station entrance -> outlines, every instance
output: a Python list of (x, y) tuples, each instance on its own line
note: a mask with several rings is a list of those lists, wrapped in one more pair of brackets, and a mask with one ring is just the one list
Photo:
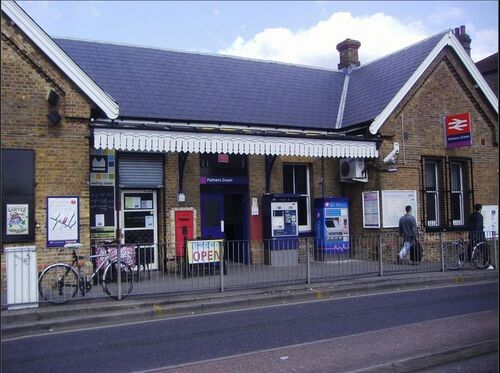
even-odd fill
[(203, 154), (200, 158), (200, 195), (201, 229), (202, 239), (224, 239), (226, 243), (225, 248), (225, 258), (239, 263), (248, 263), (248, 212), (248, 187), (247, 164), (246, 156), (242, 155), (210, 154)]

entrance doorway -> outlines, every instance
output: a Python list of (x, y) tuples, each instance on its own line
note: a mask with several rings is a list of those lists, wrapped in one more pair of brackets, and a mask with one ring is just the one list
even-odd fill
[(158, 249), (157, 244), (158, 240), (157, 207), (157, 194), (155, 190), (121, 190), (121, 197), (120, 227), (121, 237), (121, 244), (135, 244), (137, 248), (136, 253), (137, 264), (149, 269), (158, 269)]
[(203, 239), (224, 239), (226, 243), (225, 249), (227, 258), (233, 261), (243, 263), (248, 263), (247, 223), (247, 203), (245, 194), (201, 193), (201, 233)]

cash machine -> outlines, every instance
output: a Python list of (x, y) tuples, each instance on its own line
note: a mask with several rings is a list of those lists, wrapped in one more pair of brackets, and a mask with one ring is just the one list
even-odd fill
[(336, 254), (348, 254), (350, 249), (349, 232), (349, 216), (348, 212), (349, 203), (348, 198), (336, 197), (330, 197), (328, 198), (319, 198), (314, 200), (315, 252), (315, 259), (323, 261)]
[(289, 266), (298, 264), (298, 196), (293, 194), (264, 194), (263, 199), (264, 225), (264, 237), (265, 241), (264, 250), (264, 263), (273, 266)]

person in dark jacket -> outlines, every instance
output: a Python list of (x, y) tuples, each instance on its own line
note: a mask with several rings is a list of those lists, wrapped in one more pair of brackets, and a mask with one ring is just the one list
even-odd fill
[(415, 217), (412, 214), (412, 209), (409, 205), (405, 207), (406, 214), (401, 217), (399, 221), (399, 228), (400, 234), (403, 238), (403, 248), (400, 252), (397, 257), (397, 263), (406, 256), (408, 255), (408, 251), (410, 251), (410, 257), (412, 261), (420, 262), (421, 258), (421, 251), (420, 246), (417, 239), (418, 233)]
[[(469, 239), (468, 256), (470, 260), (471, 258), (472, 250), (475, 245), (481, 242), (485, 242), (484, 225), (483, 215), (481, 214), (482, 206), (481, 204), (476, 204), (474, 207), (474, 211), (469, 217), (467, 226), (469, 233)], [(486, 253), (487, 258), (489, 253)]]

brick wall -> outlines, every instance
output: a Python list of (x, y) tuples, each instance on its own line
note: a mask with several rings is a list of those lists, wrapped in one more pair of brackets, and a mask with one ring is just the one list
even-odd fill
[[(89, 174), (89, 123), (91, 104), (82, 93), (16, 26), (11, 24), (7, 17), (2, 13), (1, 22), (1, 145), (2, 149), (35, 149), (35, 219), (36, 225), (34, 242), (10, 244), (4, 246), (37, 245), (39, 269), (56, 260), (57, 249), (45, 249), (46, 241), (46, 197), (71, 195), (80, 196), (80, 230), (81, 242), (88, 247), (89, 243), (89, 190), (88, 186)], [(63, 119), (59, 125), (52, 125), (47, 118), (49, 110), (47, 95), (51, 89), (57, 91), (61, 98), (57, 108)], [(4, 286), (5, 260), (2, 254), (2, 287)]]
[[(380, 156), (376, 162), (372, 162), (369, 171), (369, 180), (367, 184), (355, 183), (346, 188), (346, 195), (351, 197), (351, 222), (362, 222), (361, 192), (371, 190), (409, 189), (417, 191), (418, 211), (419, 220), (423, 213), (420, 193), (422, 186), (421, 156), (463, 157), (472, 159), (475, 203), (498, 205), (498, 146), (495, 139), (495, 126), (498, 126), (497, 114), (490, 109), (474, 87), (474, 83), (451, 50), (446, 50), (429, 69), (413, 91), (409, 94), (381, 128), (383, 142), (379, 150)], [(473, 128), (473, 146), (445, 150), (442, 114), (458, 114), (470, 111)], [(387, 169), (381, 160), (392, 150), (393, 142), (399, 142), (400, 148), (399, 160), (396, 166), (399, 171), (394, 173), (376, 171), (376, 168)], [(351, 225), (351, 231), (355, 234), (373, 233), (373, 230), (364, 230), (361, 225)]]

